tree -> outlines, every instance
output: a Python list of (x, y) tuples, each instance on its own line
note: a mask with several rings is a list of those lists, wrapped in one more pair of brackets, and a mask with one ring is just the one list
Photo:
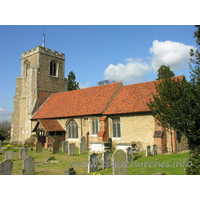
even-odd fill
[[(148, 105), (148, 106), (152, 112), (152, 114), (155, 118), (157, 123), (163, 125), (167, 128), (172, 128), (177, 131), (178, 131), (186, 136), (188, 140), (188, 144), (191, 151), (191, 156), (190, 161), (194, 163), (191, 167), (187, 169), (187, 174), (200, 174), (200, 147), (199, 149), (200, 143), (200, 85), (200, 49), (198, 50), (191, 50), (190, 54), (191, 56), (191, 61), (190, 65), (191, 73), (191, 80), (188, 82), (185, 78), (181, 79), (175, 78), (158, 79), (155, 84), (156, 84), (156, 90), (157, 94), (153, 94), (153, 98)], [(196, 42), (199, 49), (200, 47), (200, 27), (197, 25), (198, 31), (195, 32)]]
[(75, 81), (76, 77), (75, 78), (75, 74), (72, 70), (70, 73), (69, 71), (68, 80), (68, 91), (70, 91), (80, 89), (79, 87), (79, 83)]
[(104, 81), (100, 81), (99, 80), (98, 85), (104, 85), (109, 84), (117, 82), (113, 80), (112, 81), (110, 80), (102, 80)]
[(158, 75), (157, 73), (158, 77), (157, 80), (162, 79), (170, 78), (175, 76), (176, 75), (172, 72), (174, 71), (171, 71), (169, 66), (162, 65), (158, 70)]

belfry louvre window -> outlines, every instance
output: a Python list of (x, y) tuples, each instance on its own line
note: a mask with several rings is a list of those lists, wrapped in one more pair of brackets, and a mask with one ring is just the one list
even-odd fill
[(56, 71), (57, 71), (56, 67), (56, 63), (52, 61), (50, 63), (50, 76), (56, 76)]
[(116, 119), (112, 119), (113, 133), (113, 137), (121, 137), (121, 131), (120, 122), (120, 118), (114, 118)]
[(92, 135), (97, 135), (98, 133), (98, 119), (93, 119), (92, 122)]
[(67, 126), (68, 132), (68, 138), (78, 138), (78, 125), (76, 121), (75, 120), (71, 120), (68, 124), (68, 128)]

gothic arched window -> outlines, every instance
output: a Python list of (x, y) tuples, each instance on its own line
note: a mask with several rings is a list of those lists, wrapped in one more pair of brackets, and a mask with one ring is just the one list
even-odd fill
[(114, 118), (113, 120), (112, 118), (113, 132), (113, 137), (121, 137), (121, 131), (120, 122), (120, 118)]
[(78, 138), (78, 125), (76, 121), (74, 120), (72, 120), (68, 123), (67, 128), (68, 134), (68, 138)]
[(53, 61), (51, 61), (50, 64), (50, 76), (57, 76), (57, 74), (56, 63)]

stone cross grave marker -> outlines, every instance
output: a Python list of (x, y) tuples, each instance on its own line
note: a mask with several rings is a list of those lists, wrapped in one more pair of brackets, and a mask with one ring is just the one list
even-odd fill
[(123, 150), (119, 149), (117, 150), (113, 153), (113, 175), (127, 175), (126, 157), (126, 153)]
[(69, 144), (68, 145), (68, 155), (71, 156), (76, 155), (76, 150), (75, 143), (71, 143)]
[(67, 153), (68, 151), (68, 141), (62, 141), (62, 153)]
[(109, 137), (107, 141), (109, 142), (109, 146), (111, 152), (112, 149), (112, 139), (110, 138)]
[(154, 144), (153, 147), (152, 153), (153, 155), (157, 155), (157, 145)]
[(98, 168), (99, 158), (96, 153), (92, 153), (92, 154), (88, 156), (88, 173), (96, 172)]
[(8, 150), (5, 154), (5, 160), (14, 160), (14, 151), (9, 150), (9, 152)]
[(151, 146), (149, 146), (151, 145), (147, 146), (146, 153), (146, 157), (150, 157), (151, 155)]
[(126, 157), (127, 161), (126, 159), (127, 162), (132, 162), (133, 160), (133, 156), (132, 158), (133, 154), (132, 150), (129, 146), (126, 151)]
[(36, 145), (36, 153), (42, 152), (42, 142), (37, 142)]
[(80, 143), (79, 146), (79, 154), (85, 154), (85, 144), (84, 143)]
[(13, 162), (10, 160), (5, 160), (1, 163), (0, 164), (0, 175), (11, 175), (12, 173), (13, 166)]
[(27, 157), (28, 155), (28, 149), (25, 147), (24, 147), (20, 149), (19, 154), (19, 159), (23, 159)]
[(53, 148), (52, 153), (54, 154), (55, 153), (59, 153), (59, 141), (55, 140), (53, 143)]
[(34, 174), (35, 168), (35, 159), (33, 157), (29, 156), (25, 158), (23, 162), (22, 176), (23, 175), (30, 175)]
[(110, 167), (110, 151), (106, 150), (108, 151), (104, 151), (102, 155), (102, 169), (105, 169)]

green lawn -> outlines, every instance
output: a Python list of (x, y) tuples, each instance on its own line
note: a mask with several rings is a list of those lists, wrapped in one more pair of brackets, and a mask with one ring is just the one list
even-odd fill
[[(180, 166), (176, 166), (180, 161), (182, 166), (185, 158), (189, 158), (189, 152), (184, 153), (176, 153), (169, 155), (159, 155), (148, 157), (145, 156), (145, 153), (141, 153), (142, 157), (137, 158), (132, 164), (128, 164), (128, 175), (151, 175), (156, 172), (165, 172), (166, 175), (185, 175), (184, 168), (188, 165), (184, 163), (184, 167)], [(29, 148), (28, 155), (35, 158), (35, 175), (62, 175), (65, 168), (72, 167), (72, 162), (77, 164), (82, 162), (82, 164), (88, 162), (88, 150), (86, 150), (86, 154), (78, 155), (78, 149), (76, 149), (76, 156), (70, 156), (66, 153), (62, 153), (61, 148), (60, 149), (60, 153), (54, 154), (46, 149), (43, 149), (43, 152), (39, 153), (35, 153), (35, 150), (31, 151)], [(5, 149), (5, 151), (12, 150), (15, 152), (15, 158), (13, 168), (13, 175), (22, 175), (22, 160), (19, 160), (19, 149)], [(87, 174), (87, 167), (80, 164), (78, 166), (74, 166), (74, 170), (76, 171), (76, 174), (83, 175)], [(106, 175), (113, 175), (112, 168), (102, 170), (100, 165), (101, 163), (101, 153), (100, 155), (100, 162), (97, 174)], [(59, 163), (54, 163), (46, 162), (47, 158), (51, 156), (55, 156), (55, 160), (59, 160)], [(0, 155), (0, 163), (5, 159), (5, 154)], [(159, 166), (160, 163), (160, 168)]]

